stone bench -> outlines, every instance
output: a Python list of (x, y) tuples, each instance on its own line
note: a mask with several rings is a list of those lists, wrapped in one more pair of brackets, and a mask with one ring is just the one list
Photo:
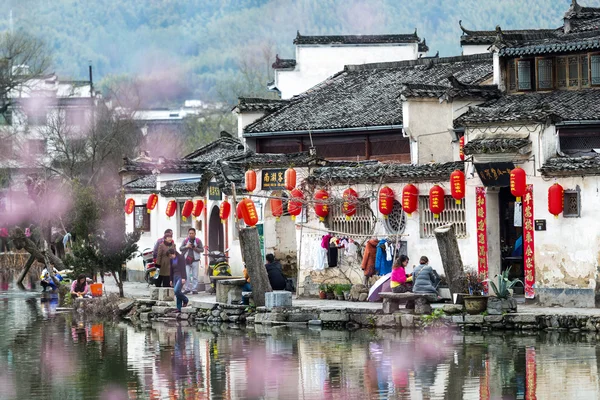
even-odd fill
[(242, 288), (246, 282), (244, 278), (238, 279), (232, 279), (229, 277), (231, 279), (216, 279), (216, 299), (217, 303), (231, 304), (238, 303), (242, 300)]
[(407, 309), (411, 307), (408, 306), (414, 304), (414, 314), (430, 314), (432, 311), (431, 306), (428, 304), (437, 300), (437, 294), (411, 293), (413, 292), (402, 293), (382, 292), (378, 294), (383, 300), (383, 305), (382, 309), (384, 314), (391, 314), (399, 309), (399, 304), (407, 304)]
[(281, 290), (276, 291), (268, 292), (265, 293), (265, 306), (267, 310), (271, 310), (275, 307), (292, 307), (292, 292)]

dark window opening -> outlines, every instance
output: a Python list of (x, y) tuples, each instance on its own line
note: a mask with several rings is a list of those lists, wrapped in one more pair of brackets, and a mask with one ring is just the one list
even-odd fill
[(537, 59), (537, 90), (547, 90), (553, 88), (553, 74), (552, 72), (553, 68), (552, 59)]
[(532, 90), (532, 81), (531, 77), (532, 73), (531, 68), (531, 60), (517, 60), (518, 86), (518, 90)]
[(577, 155), (581, 156), (586, 155), (594, 156), (600, 153), (600, 134), (592, 129), (586, 130), (583, 129), (575, 131), (561, 130), (559, 133), (560, 151), (569, 155)]
[(563, 215), (564, 217), (577, 218), (581, 216), (581, 211), (580, 194), (578, 190), (565, 190), (564, 195), (564, 206)]

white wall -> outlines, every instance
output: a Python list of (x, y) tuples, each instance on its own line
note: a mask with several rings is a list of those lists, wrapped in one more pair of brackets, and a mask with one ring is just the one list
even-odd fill
[(345, 65), (361, 64), (379, 62), (386, 62), (417, 59), (418, 55), (418, 47), (416, 43), (406, 44), (362, 45), (341, 45), (337, 46), (325, 45), (296, 45), (296, 67), (292, 70), (275, 70), (275, 86), (280, 90), (282, 99), (288, 99), (295, 95), (302, 93), (325, 80), (336, 73), (343, 70)]
[(491, 46), (487, 45), (463, 45), (462, 48), (462, 54), (465, 55), (481, 54), (488, 53), (488, 48)]

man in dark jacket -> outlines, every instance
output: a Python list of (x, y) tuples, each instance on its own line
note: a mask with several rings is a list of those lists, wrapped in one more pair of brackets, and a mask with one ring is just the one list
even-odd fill
[(267, 263), (265, 265), (269, 280), (271, 286), (273, 290), (285, 290), (286, 286), (286, 279), (282, 271), (282, 267), (279, 261), (276, 261), (273, 254), (267, 254), (266, 259)]
[(180, 312), (182, 307), (187, 307), (189, 300), (183, 293), (182, 290), (187, 278), (186, 271), (186, 264), (185, 259), (182, 254), (178, 253), (174, 248), (170, 248), (167, 252), (168, 257), (171, 259), (170, 280), (171, 285), (174, 289), (174, 293), (176, 297), (177, 308)]

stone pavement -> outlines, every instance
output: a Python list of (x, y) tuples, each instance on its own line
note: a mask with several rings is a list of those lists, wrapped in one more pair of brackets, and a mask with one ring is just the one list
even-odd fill
[[(305, 299), (297, 299), (293, 298), (293, 306), (307, 308), (330, 309), (351, 309), (378, 310), (382, 308), (382, 303), (358, 302), (331, 300), (324, 300), (311, 298)], [(124, 296), (130, 298), (147, 298), (150, 296), (149, 291), (149, 287), (146, 283), (134, 282), (124, 282)], [(216, 296), (202, 292), (196, 295), (190, 294), (186, 295), (190, 300), (190, 302), (194, 301), (208, 303), (216, 303)], [(108, 293), (118, 293), (118, 289), (112, 277), (107, 277), (105, 281), (105, 291)]]
[[(382, 307), (381, 303), (343, 301), (308, 298), (297, 299), (293, 298), (293, 305), (297, 307), (326, 309), (347, 309), (378, 310)], [(526, 304), (519, 304), (518, 309), (518, 314), (552, 315), (563, 316), (593, 316), (600, 317), (600, 308), (573, 308), (551, 307), (541, 307), (536, 305)], [(147, 283), (133, 282), (124, 282), (124, 293), (126, 297), (135, 298), (144, 298), (149, 297), (149, 291)], [(196, 295), (188, 294), (190, 301), (195, 301), (209, 303), (216, 303), (216, 299), (215, 295), (210, 295), (203, 292)], [(111, 293), (118, 293), (118, 289), (112, 277), (107, 277), (105, 285), (106, 292)], [(443, 304), (432, 304), (433, 308), (443, 307)]]

